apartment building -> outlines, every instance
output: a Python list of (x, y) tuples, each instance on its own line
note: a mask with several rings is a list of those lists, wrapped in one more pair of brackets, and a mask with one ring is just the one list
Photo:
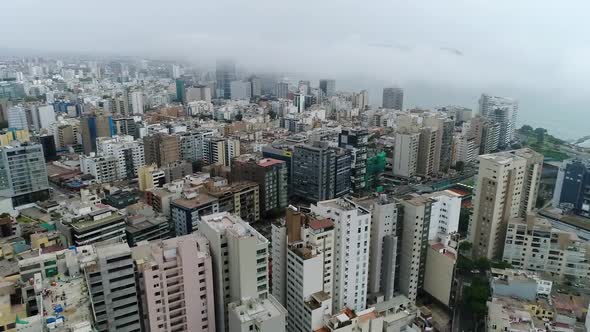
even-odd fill
[(215, 316), (213, 270), (208, 241), (201, 234), (195, 233), (165, 240), (143, 243), (136, 247), (132, 248), (132, 257), (135, 262), (141, 299), (142, 315), (144, 330), (155, 331), (196, 331), (215, 332)]
[(363, 310), (366, 306), (366, 302), (368, 282), (370, 239), (371, 231), (371, 212), (347, 198), (339, 198), (334, 200), (323, 201), (311, 206), (311, 211), (318, 216), (332, 219), (334, 223), (335, 243), (335, 254), (333, 282), (334, 283), (332, 296), (333, 300), (333, 310), (337, 311), (347, 307), (356, 310)]
[(473, 245), (472, 253), (475, 257), (502, 258), (507, 223), (509, 219), (526, 216), (535, 207), (541, 174), (543, 156), (529, 149), (516, 150), (479, 156), (479, 168), (475, 187), (474, 204), (474, 210), (470, 227), (470, 241)]
[(226, 212), (202, 216), (199, 230), (209, 241), (212, 260), (215, 289), (214, 293), (215, 299), (216, 331), (230, 331), (229, 304), (247, 299), (265, 299), (269, 297), (268, 263), (269, 253), (269, 242), (251, 226), (240, 218)]
[(590, 254), (590, 244), (580, 238), (573, 232), (562, 231), (552, 227), (551, 223), (543, 218), (530, 214), (523, 218), (513, 218), (508, 222), (503, 256), (503, 260), (512, 264), (514, 268), (535, 271), (544, 271), (561, 278), (570, 277), (577, 277), (586, 278), (590, 277), (590, 264), (587, 259)]

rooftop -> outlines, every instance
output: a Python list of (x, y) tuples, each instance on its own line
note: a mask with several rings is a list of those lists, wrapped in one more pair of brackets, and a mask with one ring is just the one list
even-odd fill
[(211, 203), (217, 201), (217, 198), (212, 196), (205, 193), (198, 193), (196, 197), (188, 199), (184, 198), (180, 198), (173, 201), (172, 203), (183, 208), (190, 209), (195, 209)]

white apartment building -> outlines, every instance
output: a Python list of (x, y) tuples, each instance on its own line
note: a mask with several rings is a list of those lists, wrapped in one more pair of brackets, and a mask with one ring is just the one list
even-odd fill
[(332, 314), (332, 299), (334, 255), (334, 223), (326, 218), (318, 218), (291, 207), (287, 209), (286, 223), (273, 225), (273, 295), (285, 306), (289, 313), (287, 331), (313, 331), (323, 327), (323, 317)]
[(403, 219), (401, 239), (401, 245), (399, 249), (399, 274), (399, 285), (395, 288), (399, 288), (400, 292), (408, 297), (411, 301), (415, 301), (417, 296), (418, 290), (422, 288), (424, 279), (426, 257), (427, 253), (429, 229), (431, 214), (431, 208), (433, 200), (424, 196), (408, 196), (399, 201), (403, 211)]
[(271, 294), (266, 298), (254, 298), (230, 303), (228, 306), (229, 326), (229, 332), (248, 332), (252, 331), (267, 332), (284, 332), (286, 324), (287, 311)]
[(37, 130), (44, 129), (48, 129), (52, 124), (56, 122), (56, 117), (54, 109), (52, 105), (47, 105), (43, 106), (39, 106), (36, 111), (36, 118)]
[(371, 212), (346, 198), (340, 198), (319, 202), (311, 207), (311, 211), (317, 215), (334, 220), (335, 242), (334, 282), (332, 295), (333, 301), (333, 310), (337, 311), (346, 307), (359, 311), (365, 309), (367, 296), (369, 261), (370, 238), (371, 232)]
[(499, 143), (500, 146), (509, 146), (513, 139), (516, 129), (516, 124), (518, 112), (518, 102), (515, 100), (510, 98), (487, 95), (488, 94), (482, 94), (479, 100), (479, 114), (483, 117), (500, 124)]
[(398, 233), (401, 229), (397, 222), (398, 214), (398, 207), (396, 201), (390, 199), (385, 195), (381, 195), (377, 198), (373, 198), (357, 200), (356, 202), (371, 211), (371, 226), (369, 267), (368, 278), (368, 292), (370, 296), (378, 297), (382, 295), (385, 301), (391, 299), (394, 295), (395, 281), (395, 273), (398, 251), (398, 246), (399, 242)]
[(470, 163), (475, 161), (479, 153), (478, 152), (479, 147), (476, 144), (476, 138), (461, 134), (453, 136), (452, 165), (456, 165), (457, 162)]
[(134, 91), (129, 94), (130, 102), (132, 109), (132, 114), (142, 114), (144, 113), (145, 105), (145, 97), (142, 91)]
[(145, 165), (145, 158), (143, 141), (135, 141), (133, 137), (128, 135), (121, 135), (123, 136), (105, 137), (97, 137), (97, 154), (104, 156), (114, 156), (117, 160), (117, 174), (120, 179), (132, 178), (137, 176), (139, 168)]
[(85, 174), (89, 174), (93, 176), (98, 183), (106, 183), (118, 180), (119, 179), (118, 172), (118, 159), (113, 156), (98, 156), (92, 155), (88, 156), (84, 155), (80, 155), (80, 162), (81, 172)]
[(268, 297), (269, 293), (268, 266), (268, 240), (247, 223), (237, 216), (224, 212), (203, 216), (199, 225), (199, 230), (209, 241), (214, 270), (215, 286), (215, 297), (216, 325), (217, 331), (228, 331), (228, 304), (249, 299), (264, 299)]
[(472, 253), (474, 257), (501, 258), (504, 245), (506, 226), (510, 218), (523, 217), (530, 213), (535, 204), (540, 181), (543, 156), (529, 149), (523, 149), (479, 156), (479, 167), (475, 189), (474, 200), (474, 210), (469, 228), (470, 241), (473, 245)]
[(393, 164), (393, 173), (395, 176), (406, 177), (412, 177), (416, 175), (418, 162), (418, 154), (420, 139), (420, 133), (404, 133), (398, 132), (395, 136), (395, 142)]
[(461, 209), (461, 196), (449, 190), (442, 191), (426, 194), (424, 196), (433, 200), (431, 207), (431, 213), (428, 239), (431, 241), (442, 238), (458, 231), (459, 221)]
[(551, 223), (546, 219), (529, 214), (526, 218), (513, 218), (508, 222), (504, 249), (503, 260), (512, 264), (515, 269), (521, 269), (548, 272), (555, 276), (562, 277), (579, 277), (586, 278), (590, 277), (590, 262), (587, 261), (590, 254), (590, 244), (583, 240), (579, 239), (575, 233), (563, 231), (552, 227)]
[(9, 128), (22, 129), (29, 129), (29, 124), (27, 119), (26, 112), (24, 108), (20, 106), (14, 106), (9, 108), (6, 112), (8, 123)]

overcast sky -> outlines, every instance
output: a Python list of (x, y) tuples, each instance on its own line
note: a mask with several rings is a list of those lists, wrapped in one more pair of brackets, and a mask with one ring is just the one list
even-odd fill
[(0, 10), (0, 49), (5, 48), (127, 55), (178, 57), (206, 67), (212, 65), (214, 57), (234, 57), (240, 66), (253, 70), (270, 70), (301, 73), (313, 77), (335, 77), (338, 81), (336, 87), (361, 89), (366, 84), (373, 100), (380, 100), (379, 91), (382, 85), (398, 85), (406, 89), (406, 105), (432, 106), (459, 103), (474, 107), (481, 92), (510, 96), (520, 100), (521, 121), (545, 126), (562, 135), (579, 136), (590, 133), (590, 41), (590, 2), (586, 0), (555, 1), (533, 0), (416, 0), (343, 1), (315, 0), (279, 1), (275, 0), (156, 0), (13, 0), (3, 0)]

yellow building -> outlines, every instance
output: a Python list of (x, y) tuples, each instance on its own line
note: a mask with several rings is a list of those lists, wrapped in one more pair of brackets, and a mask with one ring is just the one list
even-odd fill
[(30, 140), (30, 134), (28, 130), (24, 129), (22, 130), (10, 130), (2, 134), (0, 134), (0, 147), (9, 145), (14, 140), (18, 141), (22, 143), (31, 141)]
[(19, 277), (19, 275), (2, 278), (0, 278), (0, 330), (8, 332), (16, 332), (16, 317), (26, 317), (26, 309), (24, 304), (12, 304), (10, 297), (17, 291), (15, 287)]
[(31, 234), (31, 248), (33, 249), (37, 249), (52, 246), (57, 244), (57, 242), (55, 238), (51, 239), (50, 240), (47, 233), (34, 233), (36, 234)]
[(141, 166), (138, 170), (138, 175), (139, 187), (140, 191), (146, 191), (160, 186), (160, 182), (162, 182), (165, 177), (165, 175), (163, 171), (157, 168), (158, 167), (154, 164), (150, 165)]

